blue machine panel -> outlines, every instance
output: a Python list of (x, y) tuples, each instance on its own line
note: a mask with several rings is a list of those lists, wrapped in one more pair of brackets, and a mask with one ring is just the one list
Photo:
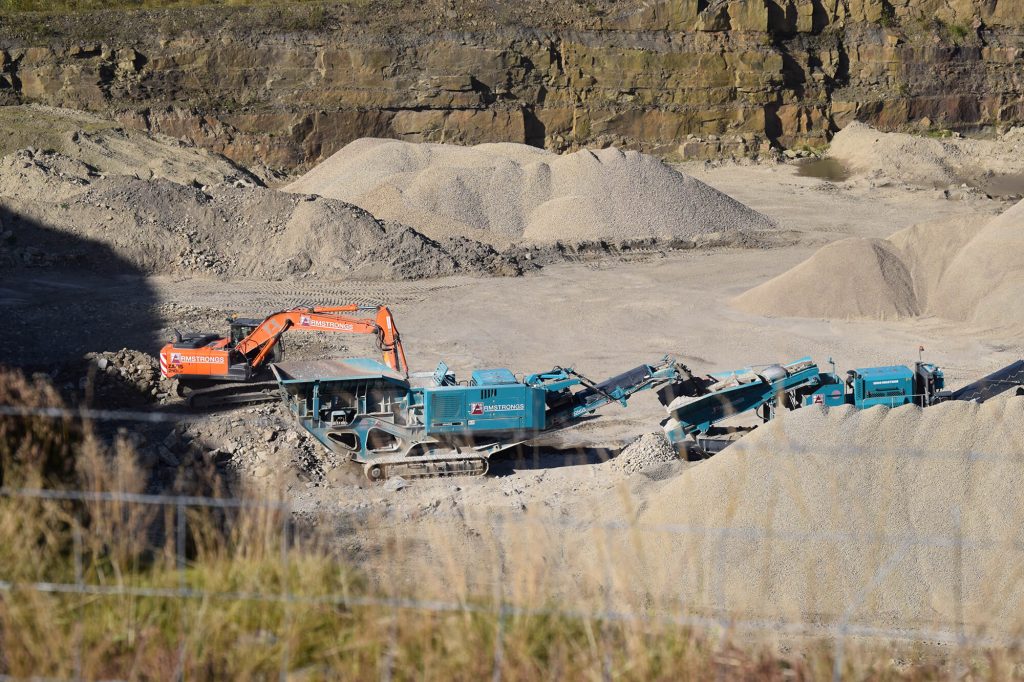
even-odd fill
[(835, 374), (822, 372), (819, 376), (822, 385), (809, 394), (804, 397), (803, 403), (805, 406), (814, 405), (834, 407), (846, 404), (852, 396), (848, 396), (843, 383)]
[(878, 405), (894, 407), (913, 402), (914, 396), (914, 372), (906, 366), (889, 366), (857, 369), (854, 384), (854, 403), (857, 408), (863, 409)]
[(456, 386), (434, 387), (424, 389), (424, 421), (427, 434), (454, 433), (472, 434), (498, 431), (539, 431), (545, 429), (545, 391), (517, 383), (476, 386)]
[(502, 385), (508, 385), (517, 383), (515, 376), (510, 370), (502, 368), (500, 369), (485, 369), (473, 371), (471, 375), (472, 383), (477, 386)]

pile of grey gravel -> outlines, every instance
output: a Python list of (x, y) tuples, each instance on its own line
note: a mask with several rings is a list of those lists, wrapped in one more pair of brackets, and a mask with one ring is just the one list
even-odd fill
[(399, 221), (435, 239), (453, 236), (468, 237), (503, 247), (524, 240), (534, 243), (572, 243), (597, 240), (618, 242), (646, 238), (699, 238), (765, 230), (775, 227), (770, 219), (705, 184), (675, 170), (654, 156), (611, 148), (560, 155), (524, 145), (504, 143), (468, 147), (366, 138), (354, 141), (284, 189), (289, 192), (323, 195), (358, 205), (382, 219)]
[(650, 433), (642, 435), (624, 448), (611, 462), (613, 466), (627, 475), (639, 472), (657, 465), (675, 461), (680, 458), (663, 433)]

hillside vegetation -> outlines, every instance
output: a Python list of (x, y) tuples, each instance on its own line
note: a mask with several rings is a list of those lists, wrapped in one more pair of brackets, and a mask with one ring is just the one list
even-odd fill
[(0, 12), (25, 12), (70, 13), (95, 10), (140, 9), (154, 9), (209, 6), (241, 6), (306, 3), (316, 0), (145, 0), (0, 0)]

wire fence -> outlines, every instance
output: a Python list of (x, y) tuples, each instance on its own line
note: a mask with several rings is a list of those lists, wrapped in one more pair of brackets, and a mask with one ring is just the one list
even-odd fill
[[(212, 604), (241, 601), (285, 604), (292, 608), (309, 606), (374, 607), (384, 612), (408, 610), (438, 613), (492, 613), (500, 622), (512, 617), (556, 615), (599, 623), (628, 623), (668, 625), (698, 629), (713, 633), (732, 632), (834, 639), (834, 679), (842, 679), (845, 647), (851, 638), (876, 638), (888, 641), (923, 642), (973, 648), (1019, 645), (1017, 636), (966, 634), (962, 624), (948, 623), (943, 627), (885, 627), (857, 621), (853, 617), (875, 589), (918, 547), (947, 549), (951, 556), (970, 548), (1003, 549), (996, 543), (963, 542), (962, 538), (902, 535), (867, 537), (858, 534), (765, 532), (758, 529), (677, 525), (641, 526), (617, 522), (597, 523), (571, 519), (497, 516), (493, 520), (498, 544), (505, 530), (540, 525), (592, 531), (606, 536), (639, 534), (661, 540), (667, 535), (698, 537), (716, 547), (711, 574), (721, 576), (729, 574), (724, 558), (731, 543), (797, 542), (813, 553), (817, 544), (872, 542), (894, 548), (854, 593), (843, 618), (828, 624), (799, 619), (743, 617), (730, 612), (724, 589), (727, 581), (719, 580), (710, 590), (719, 604), (718, 614), (704, 615), (687, 611), (685, 595), (679, 594), (679, 611), (657, 610), (638, 611), (617, 607), (614, 595), (616, 556), (603, 558), (604, 609), (519, 605), (505, 592), (509, 587), (505, 552), (495, 553), (494, 603), (484, 604), (459, 599), (396, 597), (383, 595), (319, 594), (293, 594), (285, 580), (281, 592), (215, 590), (189, 584), (187, 569), (191, 560), (186, 549), (191, 509), (262, 509), (280, 517), (280, 562), (287, 569), (291, 552), (292, 515), (288, 502), (124, 493), (3, 489), (0, 495), (7, 499), (88, 502), (173, 509), (174, 553), (180, 582), (173, 586), (146, 586), (120, 580), (102, 584), (85, 579), (82, 569), (84, 524), (72, 524), (75, 575), (72, 581), (10, 579), (0, 575), (0, 591), (29, 590), (44, 594), (204, 601)], [(493, 654), (495, 679), (500, 679), (503, 661), (502, 638), (499, 631)], [(183, 623), (176, 680), (182, 678), (188, 655)], [(280, 663), (280, 679), (287, 679), (289, 655), (286, 647)], [(83, 679), (79, 671), (69, 679)], [(613, 540), (609, 545), (629, 546)], [(686, 580), (685, 571), (677, 579)]]
[[(454, 596), (424, 590), (420, 596), (385, 590), (315, 592), (285, 579), (274, 589), (222, 589), (194, 576), (197, 537), (213, 512), (225, 526), (233, 513), (256, 512), (273, 531), (256, 536), (271, 544), (285, 575), (302, 547), (303, 524), (289, 500), (222, 498), (195, 495), (2, 487), (0, 499), (16, 505), (55, 504), (63, 511), (59, 531), (71, 551), (72, 576), (34, 575), (14, 562), (0, 562), (11, 574), (0, 574), (0, 594), (31, 592), (105, 599), (121, 597), (211, 603), (249, 602), (285, 606), (284, 630), (297, 609), (319, 606), (346, 608), (368, 607), (394, 614), (405, 612), (486, 614), (496, 618), (492, 679), (500, 680), (505, 661), (504, 622), (517, 617), (557, 615), (598, 624), (629, 623), (686, 627), (713, 634), (736, 633), (771, 636), (828, 638), (834, 647), (833, 679), (843, 678), (847, 645), (860, 639), (930, 643), (963, 648), (1018, 647), (1022, 642), (1013, 628), (980, 626), (965, 615), (969, 601), (979, 602), (978, 594), (965, 595), (964, 566), (972, 561), (1003, 561), (1008, 579), (992, 589), (1012, 612), (1024, 581), (1018, 570), (1024, 542), (1016, 531), (999, 538), (973, 535), (963, 528), (962, 510), (953, 502), (935, 513), (946, 514), (948, 532), (870, 530), (690, 523), (656, 523), (486, 511), (476, 527), (487, 529), (485, 542), (491, 549), (486, 570), (461, 577), (469, 587)], [(736, 587), (752, 576), (736, 566), (763, 551), (762, 570), (785, 568), (772, 553), (838, 554), (837, 568), (850, 571), (847, 581), (821, 575), (823, 586), (843, 585), (846, 592), (833, 611), (813, 618), (795, 607), (793, 613), (762, 611), (745, 602), (737, 609)], [(178, 572), (175, 584), (149, 584), (118, 573), (103, 576), (89, 568), (97, 559), (87, 537), (96, 531), (89, 520), (97, 508), (110, 508), (134, 543), (133, 554), (166, 554)], [(930, 566), (952, 567), (945, 604), (931, 624), (918, 621), (882, 623), (887, 619), (865, 617), (892, 576)], [(536, 553), (582, 539), (594, 547), (586, 567), (574, 567), (572, 555), (546, 574), (557, 593), (574, 584), (587, 598), (561, 602), (524, 600), (516, 585), (539, 578)], [(95, 420), (130, 421), (140, 415), (127, 412), (3, 408), (0, 416), (82, 417)], [(909, 463), (954, 457), (965, 464), (1005, 458), (985, 452), (951, 455), (924, 448), (902, 450), (900, 456)], [(442, 538), (449, 528), (444, 521), (418, 520), (408, 557), (423, 559), (424, 538)], [(190, 655), (189, 625), (183, 614), (174, 679), (184, 679)], [(400, 523), (367, 529), (381, 535), (381, 546), (411, 544)], [(292, 671), (291, 640), (282, 634), (279, 676), (284, 681)], [(842, 556), (855, 552), (874, 555), (866, 569), (842, 565)], [(382, 680), (393, 678), (395, 641), (391, 641), (380, 667)], [(867, 467), (886, 453), (860, 448), (849, 453)], [(83, 679), (84, 640), (80, 640), (72, 675), (63, 679)], [(795, 444), (785, 452), (799, 458), (813, 453)], [(365, 525), (365, 517), (354, 514), (341, 525)], [(753, 594), (777, 587), (764, 584), (748, 587)], [(655, 579), (644, 568), (661, 561)], [(385, 565), (398, 554), (389, 554), (375, 565)], [(791, 565), (806, 568), (816, 562), (803, 560)], [(932, 588), (923, 584), (919, 598)], [(560, 569), (569, 575), (549, 576)], [(813, 582), (815, 575), (798, 579)]]

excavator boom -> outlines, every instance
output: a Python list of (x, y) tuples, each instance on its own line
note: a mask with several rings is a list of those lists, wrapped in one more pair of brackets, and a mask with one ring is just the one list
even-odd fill
[[(178, 335), (160, 351), (161, 372), (165, 378), (177, 378), (185, 391), (216, 383), (231, 382), (248, 386), (261, 378), (262, 371), (271, 363), (280, 359), (280, 339), (287, 331), (296, 330), (374, 335), (386, 366), (408, 376), (408, 366), (399, 334), (390, 310), (385, 306), (362, 306), (353, 304), (341, 306), (299, 307), (274, 313), (261, 320), (230, 318), (231, 328), (228, 338), (212, 334), (193, 335), (183, 338)], [(249, 402), (253, 400), (240, 400), (236, 394), (230, 402)]]

